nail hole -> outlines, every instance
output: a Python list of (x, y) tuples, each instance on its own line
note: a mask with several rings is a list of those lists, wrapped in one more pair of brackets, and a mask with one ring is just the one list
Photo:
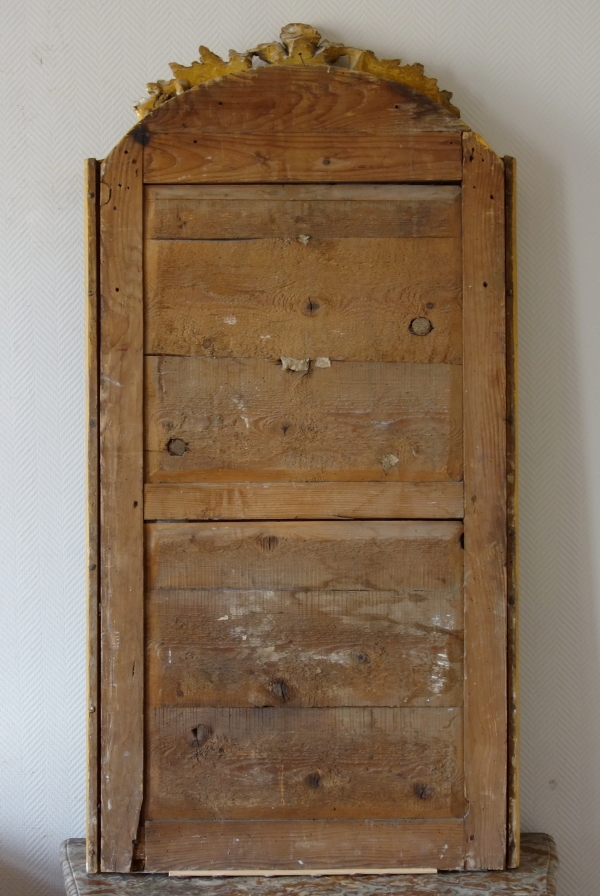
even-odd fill
[(420, 317), (412, 320), (409, 327), (410, 332), (418, 336), (426, 336), (432, 331), (433, 327), (431, 322), (428, 318)]
[(308, 786), (314, 789), (318, 789), (322, 784), (322, 780), (320, 774), (317, 772), (307, 775), (305, 780)]
[(483, 282), (483, 287), (486, 288), (488, 287), (488, 282), (486, 281)]
[(322, 160), (324, 165), (329, 165), (330, 163), (330, 159), (326, 158)]
[(167, 444), (167, 450), (170, 455), (175, 456), (183, 456), (186, 452), (188, 448), (188, 444), (183, 440), (178, 438), (174, 438), (169, 440)]
[(138, 501), (134, 501), (133, 503), (133, 507), (136, 508), (138, 507)]

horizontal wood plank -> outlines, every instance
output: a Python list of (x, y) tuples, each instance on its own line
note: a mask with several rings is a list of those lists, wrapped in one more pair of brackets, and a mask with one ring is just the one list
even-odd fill
[(458, 522), (408, 521), (321, 522), (201, 523), (149, 523), (145, 524), (147, 586), (149, 590), (161, 589), (308, 590), (444, 590), (450, 581), (457, 582), (462, 578), (463, 554), (461, 547), (462, 524)]
[(187, 200), (302, 201), (381, 201), (406, 202), (419, 200), (428, 201), (450, 201), (461, 193), (461, 185), (383, 183), (379, 184), (349, 183), (327, 184), (213, 184), (145, 185), (145, 198), (148, 203), (166, 200)]
[(134, 131), (142, 142), (153, 141), (155, 134), (218, 134), (222, 133), (267, 135), (293, 132), (314, 134), (325, 133), (405, 136), (410, 133), (444, 131), (458, 133), (466, 129), (463, 122), (433, 100), (401, 84), (354, 71), (313, 66), (262, 66), (253, 70), (213, 81), (173, 98), (144, 120)]
[(188, 193), (185, 197), (168, 195), (169, 187), (158, 188), (146, 187), (146, 237), (150, 239), (277, 239), (358, 237), (363, 238), (444, 238), (460, 236), (461, 219), (460, 188), (453, 186), (395, 186), (396, 198), (359, 198), (361, 192), (369, 192), (369, 187), (357, 185), (356, 194), (350, 198), (329, 199), (328, 191), (341, 192), (339, 188), (325, 186), (321, 188), (322, 198), (287, 198), (284, 186), (271, 187), (275, 195), (259, 199), (255, 196), (245, 196), (246, 192), (259, 193), (261, 189), (237, 187), (238, 196), (233, 187), (227, 188), (231, 196), (224, 198), (205, 196), (201, 187), (189, 186), (178, 191)]
[[(296, 239), (207, 241), (197, 240), (150, 240), (145, 243), (146, 352), (152, 354), (197, 354), (209, 357), (327, 357), (338, 360), (356, 360), (460, 363), (462, 358), (462, 295), (461, 248), (459, 239), (314, 239), (304, 243)], [(431, 329), (423, 336), (411, 331), (412, 320), (423, 317), (431, 321)]]
[(341, 518), (372, 519), (459, 519), (464, 516), (462, 482), (438, 482), (268, 483), (231, 482), (221, 483), (145, 484), (144, 512), (146, 520), (329, 519)]
[[(218, 822), (168, 822), (152, 821), (146, 824), (146, 871), (164, 872), (175, 869), (219, 869), (224, 867), (241, 870), (260, 865), (273, 869), (296, 867), (301, 875), (305, 868), (331, 868), (333, 863), (348, 868), (387, 866), (434, 867), (443, 870), (462, 868), (463, 821), (456, 819), (419, 821), (394, 821), (376, 820), (358, 821)], [(311, 892), (315, 882), (311, 881)]]
[(151, 706), (278, 706), (282, 707), (365, 706), (458, 706), (463, 700), (462, 586), (449, 575), (445, 591), (229, 591), (165, 590), (149, 592), (146, 605), (147, 657), (147, 704)]
[(456, 819), (419, 821), (394, 821), (376, 820), (360, 821), (222, 822), (149, 822), (146, 826), (146, 870), (164, 872), (174, 869), (219, 869), (224, 867), (241, 870), (261, 864), (271, 869), (296, 868), (300, 876), (306, 868), (318, 869), (331, 868), (333, 862), (349, 869), (387, 865), (407, 867), (433, 867), (443, 870), (462, 868), (462, 852), (463, 822)]
[(457, 708), (337, 708), (317, 709), (165, 707), (149, 711), (147, 724), (149, 764), (146, 816), (148, 820), (186, 819), (427, 818), (463, 817), (466, 808), (462, 790), (462, 711)]
[(294, 133), (260, 134), (200, 133), (196, 136), (186, 130), (175, 134), (154, 134), (144, 148), (144, 178), (146, 183), (175, 183), (348, 182), (460, 182), (462, 175), (462, 154), (460, 134), (437, 132), (408, 134), (401, 137), (320, 133)]
[(210, 479), (275, 481), (280, 480), (390, 480), (460, 480), (462, 473), (462, 368), (457, 365), (334, 362), (328, 367), (311, 369), (308, 375), (287, 370), (270, 360), (151, 356), (146, 358), (146, 477), (149, 482), (198, 482)]

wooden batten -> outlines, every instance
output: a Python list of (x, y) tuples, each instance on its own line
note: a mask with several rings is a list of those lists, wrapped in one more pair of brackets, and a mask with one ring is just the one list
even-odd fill
[(507, 868), (518, 868), (520, 861), (520, 785), (519, 686), (519, 598), (518, 581), (519, 565), (518, 520), (518, 366), (516, 261), (517, 257), (516, 230), (516, 159), (505, 156), (506, 250), (506, 334), (507, 356), (507, 572), (508, 594), (507, 605), (508, 713), (508, 797)]
[(506, 401), (504, 164), (475, 134), (464, 133), (463, 207), (464, 323), (464, 434), (465, 478), (465, 786), (470, 808), (465, 820), (466, 868), (504, 868), (506, 860), (506, 750), (507, 746), (506, 713), (507, 636), (506, 601)]
[(100, 705), (99, 680), (99, 520), (98, 363), (99, 219), (99, 163), (94, 159), (86, 159), (84, 174), (85, 204), (86, 318), (86, 372), (87, 380), (86, 403), (87, 447), (87, 527), (86, 531), (87, 551), (87, 683), (86, 688), (87, 710), (86, 759), (86, 866), (90, 874), (99, 871), (99, 794), (98, 749)]
[(131, 137), (124, 138), (103, 163), (101, 172), (100, 255), (102, 269), (100, 315), (100, 470), (101, 570), (101, 740), (101, 871), (132, 871), (134, 843), (137, 839), (143, 793), (143, 688), (144, 666), (143, 622), (143, 281), (142, 260), (143, 209), (142, 156), (140, 148)]

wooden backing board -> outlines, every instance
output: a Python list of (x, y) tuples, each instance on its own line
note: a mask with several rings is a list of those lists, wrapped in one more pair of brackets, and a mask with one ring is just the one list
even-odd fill
[(464, 133), (463, 213), (464, 315), (464, 404), (465, 504), (464, 533), (465, 555), (465, 786), (470, 808), (465, 821), (466, 867), (473, 870), (481, 868), (504, 868), (506, 859), (506, 761), (507, 751), (506, 686), (507, 665), (506, 646), (506, 401), (504, 167), (501, 161), (476, 134)]
[(240, 185), (233, 187), (188, 185), (180, 187), (168, 186), (148, 186), (145, 191), (146, 239), (296, 239), (307, 235), (313, 238), (359, 237), (365, 239), (382, 237), (401, 238), (449, 238), (460, 234), (460, 186), (369, 185), (357, 184), (341, 187), (333, 185), (311, 186), (261, 185), (257, 187)]
[(87, 573), (87, 643), (86, 686), (87, 708), (86, 753), (86, 832), (87, 848), (86, 861), (88, 873), (99, 871), (99, 785), (98, 762), (99, 714), (99, 658), (98, 639), (99, 621), (98, 566), (99, 524), (98, 487), (99, 483), (98, 418), (98, 300), (99, 275), (98, 254), (99, 165), (96, 159), (86, 159), (84, 172), (86, 272), (86, 368), (87, 382), (86, 405), (87, 441), (87, 518), (86, 541)]
[(145, 519), (149, 521), (157, 520), (314, 519), (463, 519), (463, 482), (388, 482), (294, 483), (248, 482), (165, 484), (145, 484)]
[(433, 481), (461, 480), (462, 470), (462, 371), (460, 365), (328, 361), (328, 366), (295, 372), (270, 359), (152, 356), (146, 358), (146, 482), (259, 481)]
[(435, 132), (456, 135), (465, 129), (464, 123), (449, 111), (427, 97), (401, 84), (355, 71), (351, 72), (341, 68), (302, 66), (262, 66), (250, 71), (216, 80), (174, 98), (147, 117), (134, 129), (140, 143), (151, 143), (155, 134), (192, 135), (234, 133), (244, 139), (248, 133), (267, 136), (284, 132), (380, 137)]
[(143, 626), (143, 286), (142, 256), (143, 212), (142, 160), (140, 147), (129, 135), (108, 155), (101, 168), (100, 251), (102, 270), (100, 313), (100, 425), (101, 617), (101, 871), (131, 871), (133, 849), (137, 836), (143, 793), (143, 692), (144, 661)]
[[(145, 246), (146, 290), (147, 294), (145, 351), (149, 354), (186, 355), (269, 359), (327, 357), (332, 360), (461, 364), (462, 360), (460, 230), (451, 238), (363, 238), (343, 236), (333, 239), (312, 238), (308, 219), (305, 236), (310, 239), (147, 240)], [(432, 328), (424, 335), (417, 335), (410, 329), (414, 318), (428, 318)]]
[(517, 385), (518, 363), (517, 320), (516, 241), (516, 159), (505, 156), (506, 250), (506, 299), (507, 379), (507, 576), (508, 584), (507, 617), (508, 641), (508, 802), (507, 867), (518, 868), (520, 859), (520, 767), (519, 744), (519, 656), (518, 633), (519, 623), (518, 562), (518, 435), (517, 427), (518, 399)]
[[(248, 833), (248, 822), (148, 822), (146, 826), (146, 863), (149, 871), (167, 871), (179, 868), (210, 870), (224, 868), (241, 871), (255, 865), (255, 854), (261, 855), (265, 865), (276, 870), (297, 867), (301, 874), (303, 866), (327, 869), (336, 866), (355, 870), (367, 864), (377, 867), (390, 867), (399, 863), (408, 867), (435, 867), (446, 870), (462, 868), (464, 825), (461, 819), (447, 819), (397, 822), (371, 819), (366, 821), (338, 821), (334, 820), (255, 822)], [(357, 842), (362, 845), (357, 855)]]

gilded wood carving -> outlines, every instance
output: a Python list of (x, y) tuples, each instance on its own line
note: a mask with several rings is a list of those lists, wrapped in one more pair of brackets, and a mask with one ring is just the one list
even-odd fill
[(194, 61), (188, 66), (177, 63), (169, 63), (175, 78), (147, 83), (149, 98), (139, 102), (135, 107), (139, 120), (173, 97), (193, 88), (228, 75), (233, 75), (252, 69), (254, 57), (268, 65), (278, 65), (346, 67), (351, 71), (364, 73), (400, 83), (428, 97), (459, 117), (460, 112), (450, 101), (452, 96), (450, 92), (439, 89), (436, 78), (426, 77), (422, 64), (402, 65), (399, 59), (378, 59), (373, 51), (356, 48), (322, 39), (321, 34), (312, 26), (293, 22), (283, 27), (280, 34), (281, 42), (261, 43), (255, 48), (242, 53), (230, 50), (227, 62), (203, 45), (199, 49), (200, 61)]

